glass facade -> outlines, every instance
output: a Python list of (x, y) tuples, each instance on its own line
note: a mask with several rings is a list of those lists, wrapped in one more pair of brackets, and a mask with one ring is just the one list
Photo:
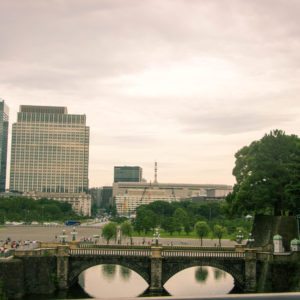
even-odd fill
[(63, 107), (35, 106), (26, 106), (22, 105), (18, 114), (17, 122), (13, 124), (12, 129), (11, 157), (10, 178), (10, 191), (28, 192), (31, 191), (47, 193), (78, 193), (87, 192), (88, 188), (89, 134), (89, 127), (86, 126), (86, 116), (67, 114), (67, 109)]
[(138, 166), (115, 166), (114, 169), (114, 182), (141, 182), (142, 180), (142, 168)]
[(6, 179), (7, 157), (8, 133), (9, 119), (9, 110), (7, 106), (4, 101), (0, 99), (0, 192), (5, 192)]

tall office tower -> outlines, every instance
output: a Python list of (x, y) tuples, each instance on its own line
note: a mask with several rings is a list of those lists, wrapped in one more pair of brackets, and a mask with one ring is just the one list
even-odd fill
[(115, 166), (114, 169), (114, 182), (141, 182), (142, 180), (142, 168), (138, 166)]
[(10, 176), (10, 190), (22, 192), (36, 198), (46, 197), (58, 200), (71, 202), (75, 210), (80, 213), (86, 215), (90, 215), (90, 195), (85, 196), (88, 189), (88, 170), (89, 148), (89, 127), (86, 126), (86, 116), (67, 114), (67, 107), (37, 106), (33, 106), (21, 105), (18, 113), (17, 122), (13, 124), (12, 129), (11, 159)]
[(0, 192), (5, 192), (6, 177), (7, 159), (7, 152), (8, 136), (8, 132), (9, 110), (7, 106), (4, 101), (4, 100), (0, 99)]

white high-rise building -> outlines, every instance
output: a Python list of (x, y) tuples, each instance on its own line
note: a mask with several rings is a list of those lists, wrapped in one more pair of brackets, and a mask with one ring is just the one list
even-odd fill
[[(11, 157), (10, 178), (10, 190), (30, 194), (36, 198), (46, 197), (70, 202), (76, 211), (84, 215), (90, 215), (90, 196), (86, 194), (88, 190), (89, 135), (89, 127), (86, 126), (86, 115), (67, 114), (67, 107), (39, 106), (28, 106), (22, 105), (18, 114), (17, 122), (13, 124), (12, 129)], [(77, 197), (79, 202), (84, 199), (85, 203), (79, 206), (76, 202)]]

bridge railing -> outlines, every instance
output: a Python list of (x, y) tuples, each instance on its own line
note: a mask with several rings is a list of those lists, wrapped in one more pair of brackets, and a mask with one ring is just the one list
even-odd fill
[[(211, 247), (191, 246), (189, 245), (185, 246), (179, 245), (181, 246), (162, 246), (163, 249), (170, 250), (182, 250), (186, 251), (186, 250), (207, 251), (214, 251), (228, 252), (230, 251), (235, 252), (237, 248), (233, 247)], [(122, 249), (151, 249), (151, 245), (107, 245), (90, 243), (83, 242), (79, 243), (78, 243), (77, 247), (80, 248), (99, 248), (104, 249), (102, 248), (109, 249), (117, 249), (115, 248)]]
[(92, 248), (109, 249), (150, 249), (151, 247), (152, 246), (144, 245), (107, 245), (90, 243), (80, 242), (82, 243), (78, 243), (78, 248), (82, 248), (86, 249), (87, 248)]
[(69, 254), (72, 256), (76, 256), (89, 255), (93, 256), (97, 255), (110, 256), (138, 256), (149, 257), (151, 253), (151, 249), (124, 249), (118, 248), (120, 249), (113, 248), (115, 249), (105, 248), (79, 248), (77, 249), (70, 249)]
[(163, 246), (163, 249), (166, 250), (182, 250), (186, 251), (189, 250), (193, 251), (212, 252), (235, 252), (237, 248), (233, 247), (213, 247), (195, 246)]
[(13, 255), (17, 257), (32, 256), (55, 256), (57, 252), (58, 251), (54, 248), (36, 248), (38, 249), (20, 250), (14, 250), (14, 251)]
[(218, 258), (239, 259), (244, 259), (245, 257), (245, 253), (243, 252), (223, 251), (205, 251), (177, 250), (167, 250), (163, 249), (162, 253), (162, 257), (185, 257), (206, 258)]

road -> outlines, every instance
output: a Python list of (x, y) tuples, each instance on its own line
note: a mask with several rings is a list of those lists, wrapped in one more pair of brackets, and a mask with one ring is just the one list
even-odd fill
[[(61, 234), (64, 229), (67, 236), (67, 240), (71, 240), (72, 237), (71, 234), (73, 227), (69, 226), (34, 226), (30, 225), (24, 226), (20, 226), (6, 226), (0, 227), (0, 240), (5, 241), (9, 237), (13, 241), (27, 240), (34, 241), (32, 240), (48, 242), (58, 241)], [(101, 228), (97, 227), (78, 226), (76, 229), (78, 233), (77, 236), (77, 241), (86, 238), (93, 238), (93, 235), (100, 235), (99, 243), (106, 244), (105, 240), (101, 236)], [(171, 245), (171, 242), (174, 246), (177, 245), (189, 245), (200, 246), (200, 239), (172, 238), (161, 238), (160, 241), (163, 245)], [(133, 237), (134, 244), (150, 244), (152, 240), (150, 237), (146, 237), (144, 242), (144, 237)], [(203, 246), (214, 246), (218, 244), (218, 241), (215, 239), (203, 239)], [(229, 240), (222, 240), (222, 246), (233, 246), (237, 243)], [(129, 239), (123, 239), (122, 243), (125, 244), (129, 243)], [(115, 242), (111, 241), (110, 243), (112, 244)]]

